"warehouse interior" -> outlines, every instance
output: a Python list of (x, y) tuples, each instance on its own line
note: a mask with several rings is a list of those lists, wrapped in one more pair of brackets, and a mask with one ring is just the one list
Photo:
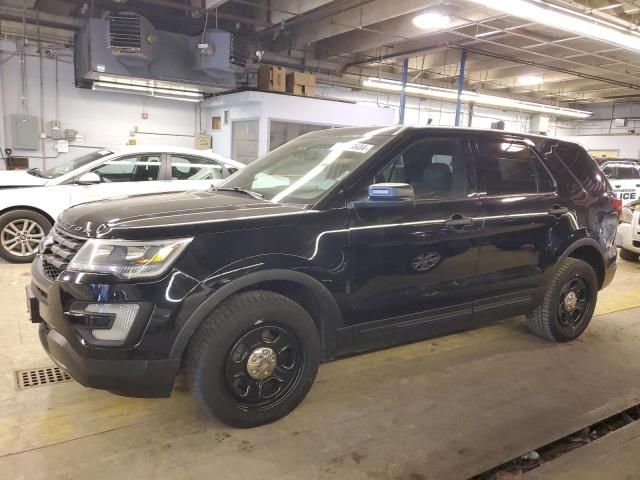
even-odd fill
[[(2, 311), (0, 408), (0, 476), (7, 479), (128, 478), (195, 478), (244, 479), (264, 477), (331, 479), (620, 479), (640, 476), (640, 390), (638, 386), (640, 327), (640, 0), (115, 0), (0, 0), (0, 231), (4, 216), (28, 210), (45, 219), (6, 217), (22, 223), (22, 260), (0, 254), (0, 307)], [(574, 342), (553, 343), (529, 334), (524, 315), (500, 316), (477, 327), (357, 355), (336, 355), (321, 365), (308, 397), (286, 417), (267, 425), (238, 430), (201, 412), (189, 392), (192, 378), (180, 371), (169, 398), (134, 398), (84, 386), (43, 348), (26, 287), (46, 246), (48, 231), (63, 225), (68, 214), (98, 199), (98, 209), (115, 211), (108, 229), (135, 208), (120, 201), (124, 196), (215, 189), (209, 178), (224, 181), (285, 150), (299, 137), (349, 127), (392, 129), (403, 131), (502, 132), (537, 144), (552, 138), (578, 145), (590, 154), (599, 179), (620, 203), (615, 225), (599, 224), (586, 237), (593, 238), (612, 228), (606, 248), (618, 252), (616, 277), (599, 293), (590, 327)], [(154, 151), (143, 163), (157, 182), (122, 181), (105, 193), (97, 193), (106, 179), (71, 175), (75, 159), (127, 154)], [(193, 166), (198, 152), (223, 166), (219, 177), (168, 165), (180, 154)], [(266, 233), (225, 248), (248, 258), (266, 248)], [(326, 238), (350, 230), (331, 224), (310, 245), (316, 258)], [(292, 214), (290, 238), (304, 236), (303, 226)], [(354, 146), (377, 152), (369, 132)], [(195, 274), (174, 281), (191, 293)], [(606, 166), (632, 171), (629, 177), (610, 176)], [(533, 240), (513, 254), (514, 262), (536, 245)], [(183, 226), (201, 213), (183, 210)], [(162, 212), (144, 220), (164, 227)], [(233, 213), (238, 221), (250, 215), (246, 206)], [(150, 196), (148, 208), (169, 199)], [(135, 287), (121, 295), (135, 295), (147, 287)], [(55, 183), (55, 168), (68, 183)], [(390, 213), (383, 226), (398, 225)], [(207, 256), (226, 255), (209, 246)], [(144, 197), (137, 197), (136, 207), (145, 210)], [(61, 266), (56, 281), (68, 281)], [(18, 172), (26, 183), (11, 184)], [(11, 243), (0, 233), (2, 249)], [(584, 172), (571, 172), (577, 183)], [(73, 188), (91, 193), (74, 196)], [(495, 218), (484, 211), (483, 222)], [(554, 244), (552, 235), (540, 244)], [(581, 192), (571, 197), (579, 205)]]

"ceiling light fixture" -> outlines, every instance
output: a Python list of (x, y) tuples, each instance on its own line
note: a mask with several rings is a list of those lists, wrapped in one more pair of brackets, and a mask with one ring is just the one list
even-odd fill
[(435, 30), (445, 28), (450, 22), (450, 17), (443, 13), (436, 11), (429, 11), (418, 15), (413, 18), (413, 24), (417, 27), (421, 29), (428, 30)]
[(610, 22), (538, 0), (468, 0), (500, 12), (556, 29), (617, 45), (631, 50), (640, 51), (640, 36), (625, 28)]
[(544, 79), (542, 75), (525, 75), (518, 77), (516, 82), (518, 86), (532, 86), (539, 85), (544, 83)]
[(95, 81), (92, 86), (92, 90), (99, 91), (139, 94), (159, 98), (195, 102), (203, 101), (203, 97), (202, 93), (193, 91), (162, 88), (158, 88), (140, 85), (99, 81)]
[[(493, 96), (464, 90), (461, 95), (461, 102), (470, 103), (507, 110), (533, 112), (536, 113), (544, 113), (560, 117), (579, 118), (583, 119), (592, 116), (591, 112), (519, 100), (503, 97)], [(407, 83), (406, 89), (406, 93), (410, 95), (447, 100), (454, 102), (457, 100), (457, 91), (449, 89), (421, 85), (413, 83)], [(403, 89), (401, 81), (391, 80), (370, 77), (362, 82), (364, 87), (379, 89), (394, 92), (399, 92)]]

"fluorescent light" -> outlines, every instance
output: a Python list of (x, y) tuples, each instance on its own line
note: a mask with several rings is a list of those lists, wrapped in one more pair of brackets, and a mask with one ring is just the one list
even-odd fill
[(201, 98), (196, 98), (182, 97), (176, 96), (162, 95), (158, 95), (154, 94), (153, 96), (154, 98), (158, 98), (176, 100), (183, 101), (192, 102), (196, 103), (201, 101), (203, 99)]
[(199, 92), (184, 90), (161, 88), (157, 88), (146, 86), (127, 83), (95, 81), (92, 86), (92, 90), (137, 94), (141, 94), (166, 99), (170, 99), (197, 102), (203, 100), (203, 95)]
[[(502, 97), (494, 96), (468, 91), (463, 91), (461, 95), (461, 101), (463, 102), (509, 110), (545, 113), (559, 117), (582, 118), (587, 118), (591, 116), (591, 112), (525, 101)], [(429, 86), (425, 86), (413, 83), (407, 83), (406, 90), (407, 94), (418, 96), (448, 100), (453, 102), (457, 101), (457, 91), (455, 90)], [(371, 88), (380, 89), (393, 92), (400, 92), (402, 89), (402, 83), (395, 80), (391, 80), (375, 78), (369, 78), (363, 82), (363, 86)]]
[(522, 75), (517, 80), (517, 84), (521, 86), (530, 86), (539, 85), (544, 83), (544, 79), (542, 75)]
[(450, 17), (446, 15), (439, 12), (431, 11), (415, 16), (412, 21), (415, 26), (419, 28), (427, 30), (430, 29), (441, 29), (447, 26), (450, 22)]
[(490, 36), (498, 34), (503, 32), (499, 30), (494, 30), (496, 31), (491, 31), (480, 33), (475, 35), (476, 38), (481, 38)]
[(609, 43), (618, 45), (624, 48), (640, 51), (640, 37), (627, 29), (603, 20), (536, 0), (468, 0), (480, 5), (520, 18), (549, 27)]

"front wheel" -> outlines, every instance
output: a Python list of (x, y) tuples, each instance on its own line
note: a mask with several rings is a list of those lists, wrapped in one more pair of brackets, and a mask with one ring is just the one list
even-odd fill
[(11, 210), (0, 216), (0, 256), (6, 260), (13, 263), (27, 263), (32, 262), (37, 253), (39, 245), (42, 240), (52, 227), (52, 225), (48, 219), (41, 214), (31, 210)]
[(222, 422), (234, 427), (247, 428), (269, 423), (287, 415), (304, 399), (315, 379), (321, 355), (320, 343), (317, 329), (312, 319), (300, 305), (286, 297), (270, 291), (248, 291), (230, 297), (211, 313), (194, 334), (187, 351), (187, 369), (192, 393), (204, 411)]
[(570, 341), (580, 336), (587, 327), (593, 315), (596, 305), (598, 290), (598, 283), (596, 275), (592, 267), (587, 263), (581, 260), (573, 258), (565, 258), (558, 266), (552, 280), (546, 290), (542, 304), (527, 315), (530, 330), (535, 334), (543, 338), (558, 342), (565, 342)]

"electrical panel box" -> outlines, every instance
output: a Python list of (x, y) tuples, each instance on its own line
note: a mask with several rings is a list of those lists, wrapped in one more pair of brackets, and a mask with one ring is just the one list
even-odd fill
[(550, 123), (550, 117), (545, 115), (537, 114), (531, 116), (529, 132), (537, 134), (545, 134), (549, 131)]
[(194, 148), (201, 150), (207, 150), (212, 148), (212, 138), (209, 134), (197, 133), (195, 136), (195, 143)]
[(64, 132), (63, 138), (68, 141), (75, 141), (77, 137), (77, 130), (75, 129), (65, 129)]
[(40, 137), (39, 118), (36, 116), (15, 114), (10, 116), (10, 120), (12, 136), (11, 137), (11, 148), (19, 150), (38, 150), (40, 147)]
[(63, 134), (62, 125), (59, 120), (50, 120), (47, 125), (47, 137), (54, 140), (58, 140), (63, 138)]

